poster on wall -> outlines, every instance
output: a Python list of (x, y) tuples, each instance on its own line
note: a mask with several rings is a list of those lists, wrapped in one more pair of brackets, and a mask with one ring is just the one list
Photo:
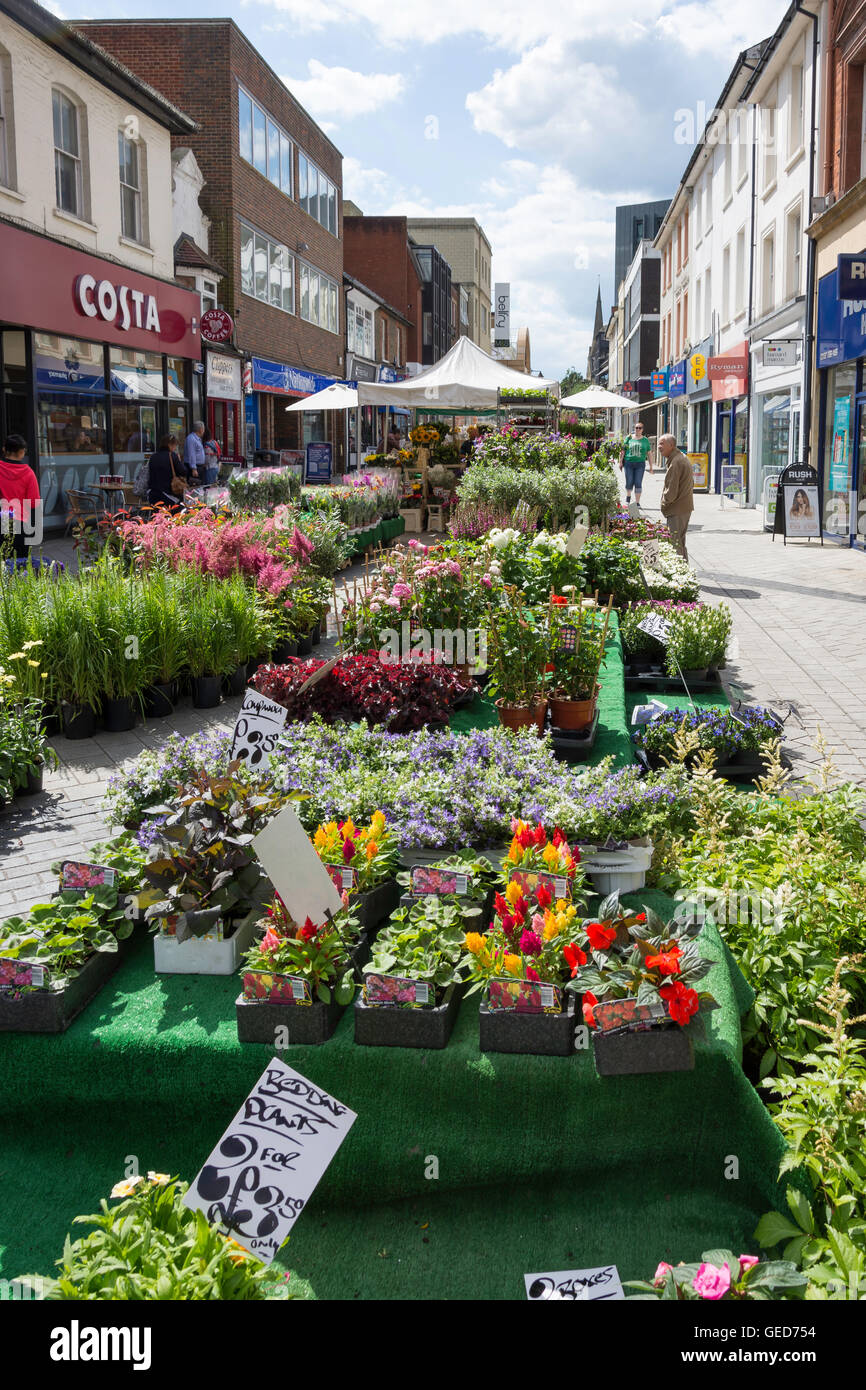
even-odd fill
[(774, 534), (781, 534), (786, 538), (822, 538), (820, 492), (818, 475), (815, 469), (801, 463), (784, 468), (779, 479), (774, 524)]
[(833, 438), (830, 473), (830, 492), (847, 492), (849, 487), (849, 457), (850, 435), (851, 399), (849, 395), (835, 399), (833, 422)]
[(306, 483), (330, 483), (332, 468), (332, 455), (333, 447), (330, 442), (311, 442), (306, 445)]
[(709, 454), (705, 452), (692, 452), (687, 455), (693, 467), (694, 489), (698, 491), (707, 491), (709, 487)]

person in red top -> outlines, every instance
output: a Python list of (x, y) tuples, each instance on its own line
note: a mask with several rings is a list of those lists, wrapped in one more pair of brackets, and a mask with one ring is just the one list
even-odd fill
[(18, 434), (10, 434), (6, 439), (0, 463), (0, 512), (2, 516), (0, 523), (0, 546), (10, 530), (10, 512), (12, 520), (11, 529), (15, 557), (25, 558), (30, 548), (28, 540), (41, 540), (41, 498), (38, 481), (32, 468), (22, 461), (27, 452), (26, 440)]

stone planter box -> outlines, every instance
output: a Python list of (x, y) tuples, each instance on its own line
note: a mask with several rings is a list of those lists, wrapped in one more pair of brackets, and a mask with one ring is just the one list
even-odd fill
[(154, 937), (154, 966), (157, 973), (183, 974), (232, 975), (238, 970), (241, 956), (252, 943), (256, 935), (257, 923), (254, 919), (237, 930), (226, 940), (192, 938), (179, 943), (174, 936), (161, 932)]
[(556, 1014), (534, 1013), (496, 1009), (492, 1010), (482, 1001), (479, 1012), (481, 1051), (570, 1057), (574, 1050), (575, 1016), (575, 995), (568, 993), (563, 1011)]
[(434, 1049), (443, 1049), (448, 1043), (461, 1002), (462, 988), (452, 984), (447, 988), (440, 1004), (433, 1006), (409, 1007), (369, 1006), (360, 997), (354, 1004), (354, 1039), (357, 1045)]
[(119, 943), (117, 952), (95, 952), (63, 991), (39, 990), (14, 999), (4, 992), (0, 992), (0, 1031), (10, 1031), (34, 1033), (63, 1033), (96, 995), (129, 955), (135, 936), (134, 932)]

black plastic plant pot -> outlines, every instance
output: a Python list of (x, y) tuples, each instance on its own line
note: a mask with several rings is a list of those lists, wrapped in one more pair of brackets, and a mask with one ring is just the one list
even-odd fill
[(237, 695), (242, 694), (246, 686), (247, 678), (247, 666), (244, 664), (238, 666), (230, 675), (225, 678), (226, 688), (231, 695)]
[(132, 697), (121, 697), (114, 699), (105, 699), (103, 707), (104, 725), (106, 732), (124, 732), (133, 728), (135, 723), (135, 704)]
[(63, 734), (70, 740), (80, 740), (92, 737), (94, 733), (95, 723), (95, 712), (91, 706), (85, 705), (75, 705), (64, 702), (62, 706)]
[(18, 796), (30, 796), (40, 794), (43, 790), (44, 764), (40, 764), (36, 770), (28, 770), (24, 787), (19, 789)]
[(61, 733), (63, 729), (63, 721), (60, 713), (55, 707), (46, 705), (40, 721), (42, 729), (47, 737), (52, 737)]
[(172, 714), (174, 707), (173, 699), (175, 692), (175, 687), (173, 683), (149, 685), (144, 694), (145, 718), (163, 718)]
[(687, 683), (692, 682), (705, 682), (708, 678), (708, 668), (700, 668), (698, 669), (682, 669), (682, 677)]
[(359, 997), (354, 1006), (354, 1041), (359, 1045), (419, 1048), (437, 1050), (444, 1049), (450, 1038), (461, 1002), (462, 989), (453, 984), (447, 988), (440, 1004), (433, 1007), (370, 1007)]
[(196, 708), (212, 708), (219, 705), (221, 697), (221, 676), (206, 675), (193, 678), (193, 703)]
[(63, 991), (38, 990), (13, 998), (7, 993), (0, 993), (0, 1031), (36, 1033), (63, 1033), (117, 970), (130, 952), (135, 936), (135, 932), (119, 942), (117, 952), (94, 952)]
[(598, 729), (599, 715), (596, 711), (592, 724), (585, 730), (565, 730), (554, 727), (551, 728), (551, 738), (555, 759), (569, 763), (579, 762), (587, 756), (594, 746)]
[(575, 994), (568, 994), (566, 1009), (556, 1014), (520, 1012), (515, 1010), (491, 1009), (484, 1003), (479, 1007), (480, 1051), (551, 1056), (571, 1056), (574, 1051), (575, 1017)]
[(629, 1075), (668, 1072), (690, 1071), (694, 1069), (694, 1052), (692, 1040), (682, 1027), (653, 1028), (643, 1031), (604, 1033), (596, 1031), (592, 1034), (596, 1070), (600, 1076)]
[(322, 640), (321, 621), (320, 619), (314, 626), (310, 635), (312, 646), (318, 646)]
[[(346, 1006), (338, 1004), (333, 1000), (328, 1004), (317, 1001), (307, 1005), (289, 1005), (263, 1000), (246, 1000), (241, 993), (236, 1000), (236, 1015), (239, 1041), (243, 1043), (260, 1043), (275, 1048), (282, 1039), (289, 1045), (320, 1045), (331, 1037)], [(285, 1033), (278, 1033), (277, 1029), (286, 1029)]]
[(272, 657), (273, 664), (282, 664), (298, 654), (298, 642), (285, 640), (280, 642), (275, 646)]
[(299, 637), (297, 643), (297, 655), (302, 656), (309, 655), (312, 651), (313, 642), (312, 641), (312, 633), (308, 633)]
[(401, 894), (400, 887), (396, 879), (391, 879), (363, 892), (350, 895), (349, 910), (357, 916), (363, 930), (368, 936), (399, 905)]

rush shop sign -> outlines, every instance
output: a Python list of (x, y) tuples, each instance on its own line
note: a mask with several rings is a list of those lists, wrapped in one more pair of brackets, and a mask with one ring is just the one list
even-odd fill
[(199, 318), (201, 300), (196, 293), (86, 253), (75, 248), (0, 222), (0, 264), (15, 270), (0, 277), (0, 317), (3, 321), (53, 333), (191, 358), (200, 358)]

